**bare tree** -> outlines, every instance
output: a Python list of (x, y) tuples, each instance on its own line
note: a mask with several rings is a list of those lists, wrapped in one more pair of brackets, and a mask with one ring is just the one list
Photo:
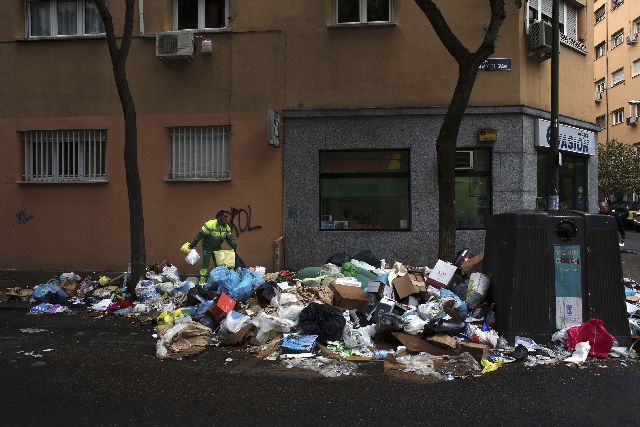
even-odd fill
[(132, 293), (140, 278), (145, 274), (146, 257), (142, 198), (141, 185), (138, 169), (137, 154), (137, 124), (135, 104), (128, 83), (126, 72), (126, 61), (131, 46), (134, 21), (135, 0), (124, 0), (126, 5), (122, 38), (119, 48), (114, 29), (112, 16), (104, 0), (94, 0), (103, 20), (113, 71), (116, 86), (122, 107), (125, 131), (124, 154), (126, 180), (128, 193), (130, 232), (130, 251), (131, 273), (129, 287)]
[[(478, 49), (474, 52), (469, 51), (460, 41), (448, 25), (437, 5), (431, 0), (414, 0), (426, 16), (443, 45), (458, 64), (458, 77), (455, 90), (436, 141), (439, 196), (439, 247), (438, 254), (441, 259), (453, 259), (455, 251), (455, 200), (454, 196), (455, 184), (455, 155), (456, 143), (463, 117), (476, 79), (479, 66), (494, 52), (500, 28), (506, 16), (505, 7), (505, 0), (488, 0), (491, 12), (490, 22), (485, 29), (484, 37)], [(516, 5), (520, 6), (521, 1), (516, 1)]]

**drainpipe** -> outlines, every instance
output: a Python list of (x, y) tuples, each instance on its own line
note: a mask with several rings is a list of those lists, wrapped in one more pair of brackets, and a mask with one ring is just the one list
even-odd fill
[(548, 210), (559, 210), (559, 175), (560, 170), (561, 156), (558, 149), (559, 145), (559, 51), (560, 47), (559, 22), (559, 0), (553, 0), (552, 27), (553, 36), (552, 41), (551, 76), (551, 139), (550, 143), (551, 153), (551, 160)]
[(140, 26), (139, 24), (140, 35), (144, 35), (144, 0), (139, 0), (139, 14)]

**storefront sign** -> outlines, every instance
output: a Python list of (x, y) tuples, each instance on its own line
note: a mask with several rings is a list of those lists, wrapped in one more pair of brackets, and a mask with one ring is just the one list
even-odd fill
[(556, 315), (556, 329), (562, 329), (582, 324), (582, 300), (581, 263), (580, 246), (574, 245), (554, 245), (555, 283)]
[(485, 129), (480, 129), (478, 132), (478, 138), (479, 142), (496, 142), (497, 140), (497, 130), (492, 128), (487, 128)]
[(269, 109), (268, 135), (268, 144), (275, 147), (279, 147), (280, 143), (279, 133), (280, 121), (280, 116), (279, 112), (274, 109)]
[(487, 58), (478, 68), (479, 71), (512, 71), (512, 62), (511, 58)]
[[(585, 154), (592, 156), (595, 155), (596, 137), (595, 132), (566, 125), (560, 124), (559, 129), (559, 150), (561, 151)], [(544, 119), (538, 118), (536, 128), (535, 145), (541, 147), (550, 147), (551, 135), (551, 122)]]

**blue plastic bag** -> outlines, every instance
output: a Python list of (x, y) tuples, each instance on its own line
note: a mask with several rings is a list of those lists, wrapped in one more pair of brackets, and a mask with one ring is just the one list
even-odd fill
[(316, 343), (318, 335), (289, 334), (290, 335), (286, 335), (282, 342), (281, 347), (281, 352), (285, 354), (289, 354), (291, 353), (295, 354), (300, 353), (312, 353), (315, 351)]
[(210, 291), (225, 292), (224, 289), (233, 289), (240, 283), (240, 276), (234, 270), (221, 266), (220, 266), (213, 269), (210, 273), (206, 284), (203, 286), (206, 291)]
[(468, 313), (468, 308), (466, 303), (457, 295), (449, 290), (445, 288), (440, 288), (440, 298), (454, 297), (455, 302), (454, 309), (456, 309), (461, 315), (466, 317)]
[(47, 283), (36, 286), (32, 294), (32, 299), (38, 302), (44, 302), (54, 304), (64, 304), (70, 297), (63, 291), (61, 287), (56, 284), (52, 283)]
[(139, 301), (142, 302), (146, 301), (148, 299), (153, 298), (160, 297), (160, 295), (157, 291), (155, 287), (155, 283), (151, 280), (140, 280), (135, 289), (135, 293)]

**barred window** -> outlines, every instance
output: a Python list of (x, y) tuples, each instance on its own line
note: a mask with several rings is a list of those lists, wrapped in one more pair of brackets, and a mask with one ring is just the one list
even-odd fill
[(86, 129), (84, 130), (34, 130), (24, 132), (25, 165), (24, 180), (30, 182), (51, 182), (55, 183), (76, 182), (106, 182), (106, 129)]
[(229, 167), (229, 142), (230, 126), (208, 126), (206, 127), (179, 127), (171, 128), (171, 162), (170, 179), (179, 180), (226, 180), (230, 178)]

